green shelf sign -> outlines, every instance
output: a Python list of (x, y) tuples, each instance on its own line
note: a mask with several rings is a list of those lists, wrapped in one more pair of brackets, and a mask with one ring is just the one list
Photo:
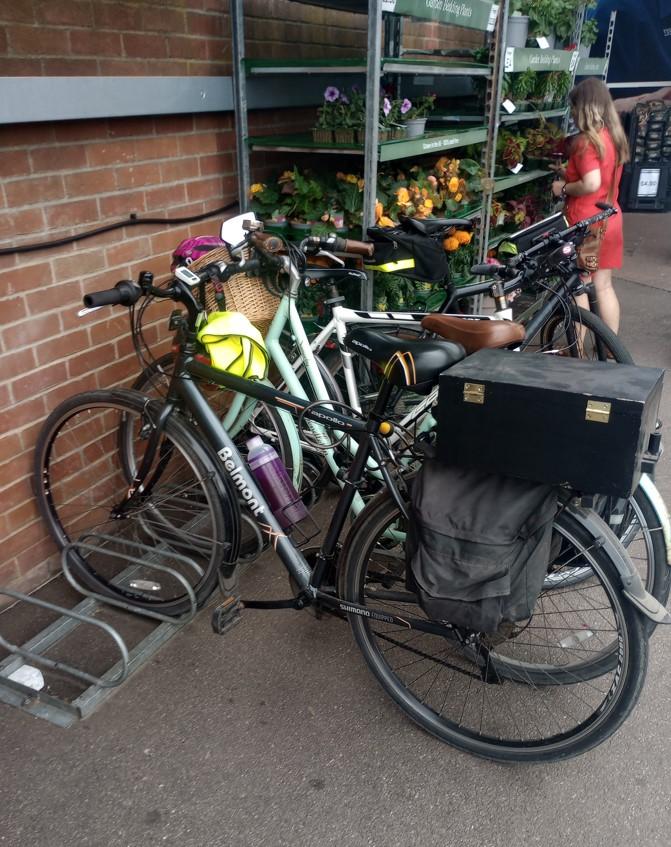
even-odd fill
[(605, 73), (607, 62), (606, 58), (594, 57), (588, 57), (579, 59), (576, 74), (579, 76), (601, 76)]
[(383, 12), (398, 14), (443, 22), (481, 31), (493, 31), (495, 26), (498, 12), (498, 5), (484, 0), (383, 0), (382, 7)]
[(504, 59), (504, 72), (517, 72), (529, 70), (542, 71), (573, 71), (578, 61), (578, 51), (553, 50), (537, 48), (524, 48), (506, 47)]
[(487, 128), (475, 128), (469, 130), (427, 135), (414, 139), (402, 140), (383, 143), (380, 148), (380, 162), (389, 161), (408, 157), (438, 153), (472, 144), (480, 143), (486, 140)]

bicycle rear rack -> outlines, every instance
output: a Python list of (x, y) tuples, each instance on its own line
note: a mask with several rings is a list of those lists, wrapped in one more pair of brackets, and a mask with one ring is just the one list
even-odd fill
[[(63, 576), (72, 587), (86, 597), (72, 609), (7, 588), (0, 587), (0, 594), (18, 601), (9, 608), (15, 608), (18, 603), (24, 603), (59, 614), (59, 618), (22, 645), (13, 644), (0, 635), (0, 647), (10, 654), (0, 662), (0, 701), (65, 728), (91, 714), (106, 698), (180, 629), (193, 619), (197, 611), (197, 602), (192, 586), (184, 576), (176, 570), (156, 560), (162, 558), (178, 563), (202, 577), (202, 569), (191, 559), (170, 549), (149, 546), (120, 537), (87, 532), (79, 540), (64, 546), (61, 557)], [(139, 568), (154, 570), (175, 580), (189, 598), (189, 610), (179, 617), (170, 617), (151, 609), (140, 608), (132, 603), (102, 595), (86, 588), (74, 577), (71, 567), (73, 554), (81, 555), (86, 552), (115, 558), (129, 565), (112, 581), (117, 584), (130, 579)], [(66, 661), (49, 657), (45, 653), (63, 642), (81, 626), (93, 627), (110, 639), (119, 655), (118, 660), (101, 675), (95, 675)], [(46, 690), (38, 690), (11, 678), (27, 661), (40, 667), (88, 684), (87, 688), (72, 701), (51, 694)], [(129, 651), (119, 631), (110, 624), (95, 618), (107, 606), (157, 621), (157, 626)], [(122, 618), (116, 626), (121, 626), (130, 619)]]

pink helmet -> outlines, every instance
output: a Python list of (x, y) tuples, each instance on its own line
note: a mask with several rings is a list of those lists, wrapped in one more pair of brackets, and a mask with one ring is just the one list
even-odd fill
[(213, 250), (226, 246), (224, 242), (217, 236), (196, 236), (185, 239), (177, 246), (172, 255), (171, 271), (180, 266), (189, 265), (204, 255)]

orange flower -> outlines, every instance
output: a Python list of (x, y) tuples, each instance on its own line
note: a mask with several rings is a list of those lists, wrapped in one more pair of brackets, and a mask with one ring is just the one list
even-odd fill
[(357, 186), (359, 190), (359, 191), (363, 191), (365, 184), (364, 180), (365, 179), (361, 178), (357, 180)]
[(336, 179), (341, 181), (345, 181), (345, 174), (342, 172), (337, 172), (336, 175)]
[(472, 234), (470, 232), (462, 230), (456, 230), (454, 236), (461, 246), (462, 245), (469, 244), (472, 238)]
[(378, 222), (381, 227), (394, 227), (395, 225), (393, 221), (388, 217), (386, 216), (381, 216)]
[(457, 202), (461, 202), (463, 198), (463, 196), (461, 192), (457, 192), (459, 193), (455, 194), (454, 199)]
[(380, 201), (376, 201), (375, 208), (375, 218), (376, 220), (380, 220), (383, 215), (384, 210), (383, 205)]
[(448, 187), (449, 191), (453, 193), (457, 192), (459, 187), (459, 182), (458, 177), (454, 176), (449, 179)]
[(450, 236), (443, 241), (443, 245), (445, 250), (449, 252), (453, 252), (459, 249), (459, 242), (457, 238), (453, 236)]
[(397, 201), (399, 205), (407, 205), (410, 201), (410, 196), (408, 191), (405, 187), (401, 187), (396, 191), (397, 197)]

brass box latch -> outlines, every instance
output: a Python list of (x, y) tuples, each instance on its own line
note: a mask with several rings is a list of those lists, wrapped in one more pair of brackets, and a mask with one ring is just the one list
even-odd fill
[(485, 391), (485, 387), (483, 384), (471, 383), (465, 382), (463, 390), (463, 398), (465, 402), (480, 404), (484, 404)]
[(604, 423), (608, 423), (609, 421), (611, 409), (611, 403), (600, 401), (590, 400), (587, 402), (585, 418), (586, 420)]

